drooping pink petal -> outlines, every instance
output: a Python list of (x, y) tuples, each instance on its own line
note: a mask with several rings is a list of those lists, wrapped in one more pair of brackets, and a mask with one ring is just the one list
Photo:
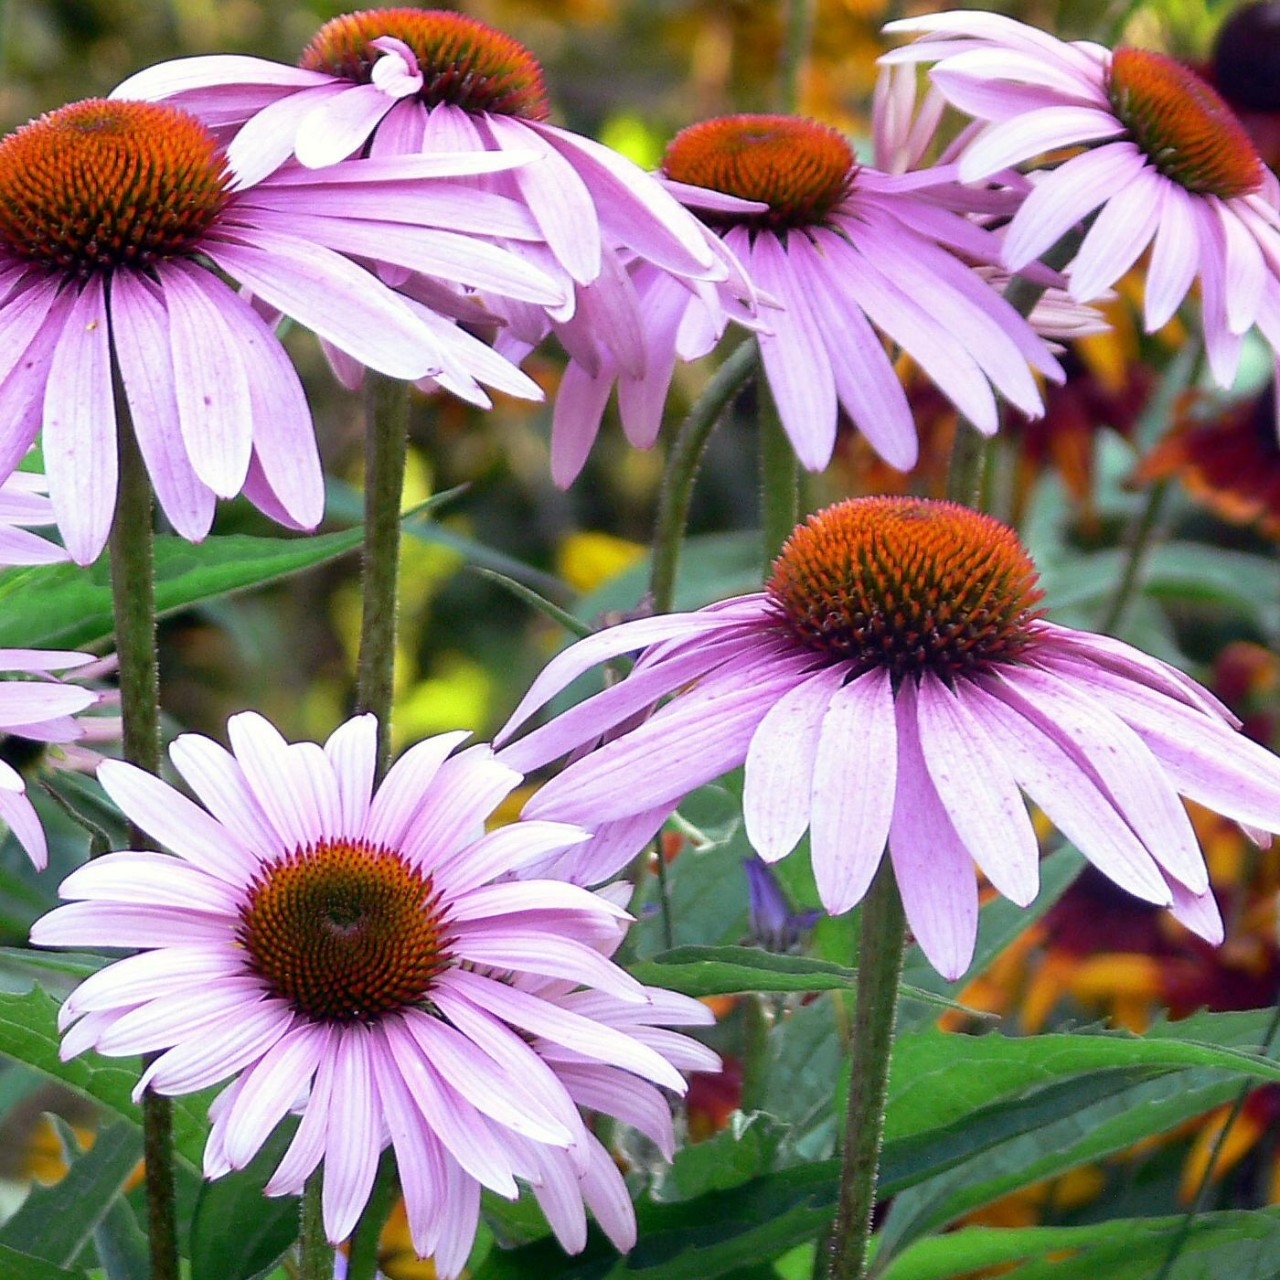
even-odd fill
[(112, 280), (112, 336), (135, 435), (161, 507), (180, 535), (192, 541), (202, 541), (211, 527), (217, 500), (211, 488), (198, 477), (187, 454), (178, 425), (181, 419), (170, 349), (172, 345), (168, 316), (164, 305), (148, 283), (129, 272), (117, 272)]
[(918, 703), (920, 745), (929, 775), (939, 799), (960, 839), (999, 892), (1022, 906), (1028, 905), (1038, 893), (1038, 841), (1014, 774), (990, 740), (979, 719), (968, 714), (963, 690), (949, 691), (936, 676), (928, 674), (920, 681)]
[(43, 416), (43, 454), (51, 495), (67, 550), (78, 564), (90, 564), (102, 550), (110, 530), (115, 502), (117, 469), (114, 401), (111, 378), (110, 325), (102, 277), (89, 277), (68, 313), (49, 364)]
[(768, 862), (776, 861), (792, 851), (811, 821), (815, 761), (818, 755), (819, 731), (833, 696), (843, 682), (844, 673), (835, 667), (818, 671), (778, 699), (763, 718), (751, 740), (746, 757), (743, 793), (743, 813), (746, 833), (753, 848)]
[(815, 877), (823, 905), (834, 914), (847, 910), (864, 896), (884, 853), (895, 801), (899, 755), (891, 680), (884, 670), (873, 670), (853, 680), (835, 693), (823, 720), (813, 776), (811, 844)]
[(252, 402), (241, 343), (225, 319), (231, 309), (246, 306), (221, 280), (208, 271), (179, 262), (168, 262), (160, 276), (169, 320), (170, 348), (182, 438), (196, 476), (219, 496), (230, 497), (240, 492), (249, 463), (253, 437)]
[(893, 867), (908, 922), (928, 960), (945, 978), (957, 980), (970, 965), (976, 940), (978, 901), (972, 858), (936, 793), (922, 751), (915, 692), (911, 681), (904, 681), (897, 693), (898, 764), (896, 793), (888, 843)]

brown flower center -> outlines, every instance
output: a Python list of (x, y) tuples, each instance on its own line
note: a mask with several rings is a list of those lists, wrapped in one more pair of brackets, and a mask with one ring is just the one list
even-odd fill
[(1123, 48), (1113, 54), (1108, 83), (1108, 98), (1117, 117), (1126, 125), (1134, 142), (1160, 172), (1192, 193), (1214, 195), (1226, 200), (1259, 190), (1263, 177), (1263, 164), (1243, 126), (1221, 97), (1192, 71), (1164, 55), (1146, 50)]
[(908, 497), (872, 497), (846, 500), (820, 512), (795, 529), (776, 561), (767, 591), (780, 609), (784, 628), (802, 644), (834, 661), (851, 662), (859, 672), (876, 666), (888, 668), (896, 680), (931, 670), (945, 679), (978, 674), (993, 665), (1015, 659), (1032, 642), (1030, 624), (1039, 614), (1036, 606), (1042, 597), (1035, 567), (1013, 531), (992, 518), (955, 503)]
[(263, 868), (243, 907), (237, 937), (248, 953), (251, 967), (301, 1013), (315, 1020), (344, 1023), (375, 1021), (387, 1014), (420, 1003), (436, 976), (449, 962), (447, 920), (429, 876), (407, 864), (397, 852), (362, 842), (338, 840), (299, 850), (283, 860)]
[(373, 65), (383, 54), (370, 43), (381, 37), (396, 37), (412, 50), (425, 80), (418, 97), (430, 107), (444, 102), (472, 112), (486, 112), (539, 120), (547, 118), (549, 107), (541, 66), (531, 53), (517, 41), (479, 21), (455, 12), (404, 7), (362, 11), (338, 17), (323, 25), (304, 52), (299, 65), (305, 69), (321, 71), (359, 83), (370, 83)]
[(229, 171), (213, 137), (195, 119), (173, 106), (144, 102), (91, 99), (65, 106), (25, 125), (0, 141), (0, 242), (14, 254), (78, 276), (122, 266), (144, 267), (158, 260), (192, 254), (228, 201)]
[(850, 145), (836, 130), (811, 120), (779, 115), (739, 115), (704, 121), (686, 128), (670, 142), (663, 160), (663, 173), (673, 180), (768, 204), (768, 212), (744, 218), (699, 214), (712, 225), (746, 225), (754, 229), (782, 230), (822, 225), (850, 191), (857, 167)]

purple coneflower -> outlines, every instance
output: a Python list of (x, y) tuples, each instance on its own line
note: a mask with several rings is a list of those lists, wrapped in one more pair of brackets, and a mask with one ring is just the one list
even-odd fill
[(285, 742), (263, 718), (247, 712), (229, 721), (231, 753), (201, 735), (179, 736), (170, 758), (205, 807), (128, 763), (105, 762), (99, 780), (119, 807), (172, 853), (118, 851), (93, 861), (63, 881), (64, 904), (36, 923), (31, 938), (40, 945), (134, 947), (141, 950), (86, 979), (62, 1007), (63, 1054), (154, 1055), (137, 1088), (182, 1095), (234, 1077), (217, 1099), (204, 1163), (210, 1177), (246, 1165), (288, 1111), (302, 1112), (298, 1131), (267, 1187), (269, 1194), (296, 1193), (323, 1159), (325, 1228), (333, 1242), (347, 1238), (367, 1200), (382, 1149), (396, 1152), (414, 1246), (448, 1277), (460, 1272), (475, 1236), (481, 1186), (514, 1198), (517, 1177), (538, 1187), (558, 1235), (579, 1247), (584, 1200), (620, 1244), (629, 1245), (635, 1228), (620, 1180), (586, 1131), (576, 1103), (611, 1111), (664, 1139), (653, 1082), (682, 1093), (685, 1084), (672, 1062), (708, 1056), (651, 1023), (708, 1021), (688, 1000), (643, 988), (609, 960), (629, 917), (607, 899), (563, 882), (508, 879), (523, 862), (583, 840), (582, 829), (552, 822), (518, 822), (485, 835), (484, 821), (520, 778), (483, 746), (450, 755), (465, 733), (427, 738), (401, 757), (375, 792), (376, 725), (371, 715), (347, 721), (324, 745)]
[[(560, 295), (543, 273), (493, 245), (418, 224), (434, 201), (425, 177), (466, 175), (512, 163), (503, 156), (426, 157), (389, 166), (283, 172), (237, 190), (218, 142), (195, 118), (169, 104), (89, 99), (44, 115), (0, 141), (0, 475), (11, 473), (41, 429), (51, 499), (68, 551), (81, 564), (95, 559), (109, 533), (118, 476), (113, 366), (117, 369), (139, 444), (160, 503), (180, 535), (197, 541), (210, 529), (216, 497), (244, 493), (272, 517), (298, 527), (314, 527), (323, 513), (323, 482), (306, 397), (284, 349), (257, 309), (223, 279), (238, 281), (266, 308), (291, 316), (353, 357), (393, 377), (415, 378), (442, 368), (446, 341), (385, 285), (351, 258), (438, 274), (451, 281), (548, 303)], [(488, 208), (495, 198), (451, 183), (437, 202), (436, 219)]]
[(887, 845), (910, 924), (930, 961), (947, 977), (959, 977), (971, 959), (978, 913), (974, 861), (998, 890), (1021, 905), (1031, 902), (1038, 888), (1038, 845), (1023, 793), (1110, 879), (1146, 901), (1163, 904), (1194, 931), (1218, 942), (1222, 925), (1180, 793), (1256, 830), (1280, 831), (1280, 761), (1233, 730), (1237, 722), (1212, 696), (1179, 671), (1116, 640), (1058, 626), (1040, 617), (1036, 570), (1012, 531), (993, 519), (955, 504), (912, 498), (864, 498), (835, 504), (798, 527), (777, 559), (767, 590), (687, 613), (625, 623), (571, 646), (540, 674), (500, 740), (571, 680), (603, 659), (644, 649), (628, 677), (503, 749), (501, 758), (525, 771), (599, 739), (668, 695), (676, 695), (650, 717), (579, 759), (539, 790), (525, 808), (528, 816), (600, 824), (672, 807), (693, 789), (745, 763), (744, 807), (747, 836), (767, 862), (785, 857), (808, 829), (817, 886), (828, 912), (843, 912), (863, 898)]
[(540, 262), (558, 265), (575, 283), (588, 284), (601, 273), (603, 246), (623, 247), (678, 274), (719, 277), (723, 269), (688, 213), (650, 176), (604, 145), (548, 123), (549, 105), (541, 65), (521, 43), (475, 19), (452, 11), (394, 7), (349, 13), (330, 20), (315, 35), (296, 68), (244, 56), (212, 55), (162, 63), (130, 77), (115, 91), (118, 96), (173, 99), (220, 130), (242, 125), (229, 145), (229, 159), (241, 182), (254, 181), (294, 157), (307, 167), (322, 167), (364, 152), (374, 158), (439, 150), (467, 154), (509, 151), (540, 158), (493, 185), (528, 209), (546, 247), (534, 252)]
[(1236, 372), (1242, 336), (1256, 323), (1274, 348), (1280, 349), (1280, 193), (1242, 125), (1216, 92), (1187, 67), (1155, 51), (1064, 42), (1002, 15), (966, 10), (889, 23), (885, 31), (924, 36), (919, 42), (886, 56), (892, 62), (934, 61), (931, 79), (953, 105), (987, 125), (967, 144), (959, 163), (960, 178), (975, 182), (1013, 165), (1071, 147), (1079, 152), (1036, 177), (1035, 187), (1013, 219), (1004, 242), (1005, 265), (1019, 271), (1048, 250), (1083, 219), (1096, 214), (1066, 271), (1072, 292), (1080, 301), (1098, 297), (1151, 248), (1145, 287), (1145, 325), (1152, 332), (1171, 318), (1195, 280), (1200, 282), (1202, 325), (1211, 369), (1218, 383), (1228, 386)]
[[(96, 661), (92, 655), (76, 652), (15, 649), (0, 649), (0, 733), (42, 743), (71, 743), (85, 735), (77, 715), (100, 701), (100, 695), (82, 686), (57, 680), (52, 673), (82, 668)], [(42, 825), (28, 797), (22, 776), (8, 763), (0, 759), (0, 820), (8, 825), (38, 870), (47, 866), (47, 846)]]
[[(662, 171), (671, 181), (761, 203), (763, 211), (745, 213), (695, 206), (695, 212), (722, 236), (759, 288), (783, 308), (766, 313), (759, 341), (763, 367), (784, 426), (803, 465), (814, 471), (829, 463), (841, 406), (887, 463), (909, 470), (917, 459), (917, 438), (905, 395), (882, 334), (909, 355), (972, 422), (987, 435), (997, 430), (998, 412), (993, 387), (1029, 416), (1043, 411), (1032, 370), (1059, 379), (1058, 364), (1023, 318), (957, 255), (993, 264), (1000, 257), (998, 240), (952, 206), (959, 189), (948, 168), (889, 175), (857, 164), (848, 142), (834, 129), (807, 119), (769, 115), (743, 115), (703, 121), (679, 133), (665, 153)], [(975, 210), (983, 201), (976, 193), (967, 197)]]

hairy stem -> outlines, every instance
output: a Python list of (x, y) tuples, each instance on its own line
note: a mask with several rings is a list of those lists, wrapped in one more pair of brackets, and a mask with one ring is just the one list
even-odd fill
[(366, 439), (365, 514), (362, 560), (362, 618), (357, 677), (357, 710), (374, 713), (378, 720), (377, 780), (381, 779), (390, 763), (390, 728), (395, 666), (401, 525), (400, 512), (407, 455), (409, 399), (408, 384), (370, 371), (366, 376)]
[(835, 1220), (828, 1246), (826, 1274), (830, 1280), (857, 1280), (866, 1275), (866, 1262), (883, 1132), (890, 1048), (896, 1016), (898, 986), (905, 946), (904, 914), (891, 863), (886, 854), (863, 904), (851, 1060), (851, 1078), (843, 1148), (841, 1179)]
[[(151, 774), (160, 773), (159, 686), (154, 578), (153, 504), (149, 478), (136, 440), (125, 396), (117, 394), (118, 487), (109, 548), (115, 637), (119, 665), (123, 759)], [(147, 1215), (152, 1280), (178, 1280), (179, 1270), (177, 1239), (171, 1101), (147, 1089), (142, 1100)], [(154, 846), (142, 830), (129, 823), (128, 838), (132, 849), (147, 849)]]
[(748, 339), (739, 345), (721, 365), (681, 424), (667, 458), (658, 498), (650, 582), (650, 593), (654, 612), (670, 612), (673, 603), (680, 552), (685, 534), (693, 490), (702, 458), (712, 431), (723, 413), (757, 368), (758, 356), (755, 339)]

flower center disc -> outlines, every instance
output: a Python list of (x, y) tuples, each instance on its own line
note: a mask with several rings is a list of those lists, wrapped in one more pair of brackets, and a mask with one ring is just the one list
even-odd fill
[[(833, 128), (810, 120), (778, 115), (737, 115), (700, 122), (685, 129), (670, 142), (663, 159), (663, 173), (672, 180), (769, 204), (769, 212), (744, 218), (719, 216), (718, 222), (776, 230), (821, 225), (849, 192), (857, 169), (849, 143)], [(717, 222), (716, 216), (699, 213), (707, 222)]]
[(405, 7), (363, 11), (337, 17), (322, 26), (304, 52), (299, 64), (304, 69), (324, 72), (360, 83), (371, 83), (373, 65), (382, 54), (370, 44), (381, 36), (397, 38), (412, 50), (425, 80), (418, 96), (429, 106), (447, 103), (471, 112), (488, 112), (542, 121), (550, 111), (541, 65), (521, 43), (483, 23), (458, 13)]
[(144, 267), (160, 259), (192, 254), (227, 202), (230, 176), (214, 138), (195, 119), (175, 107), (155, 103), (93, 99), (67, 105), (25, 125), (0, 141), (0, 241), (14, 254), (81, 276), (122, 266)]
[(1029, 625), (1038, 615), (1039, 590), (1036, 569), (1013, 531), (994, 519), (955, 503), (908, 497), (874, 497), (847, 500), (819, 512), (794, 531), (775, 562), (767, 592), (780, 608), (784, 627), (805, 646), (835, 660), (852, 662), (859, 672), (878, 666), (888, 668), (896, 680), (931, 670), (945, 679), (977, 674), (995, 664), (1016, 658), (1033, 639)]
[(1194, 194), (1210, 194), (1225, 199), (1242, 196), (1260, 189), (1264, 167), (1245, 129), (1221, 97), (1196, 74), (1166, 56), (1150, 51), (1122, 47), (1113, 54), (1107, 92), (1115, 114), (1128, 128), (1134, 141), (1159, 171)]
[(242, 910), (238, 938), (249, 954), (251, 967), (302, 1014), (317, 1020), (340, 1022), (369, 1021), (419, 1002), (449, 960), (445, 918), (429, 876), (406, 864), (396, 852), (362, 843), (338, 840), (303, 849), (262, 870)]

